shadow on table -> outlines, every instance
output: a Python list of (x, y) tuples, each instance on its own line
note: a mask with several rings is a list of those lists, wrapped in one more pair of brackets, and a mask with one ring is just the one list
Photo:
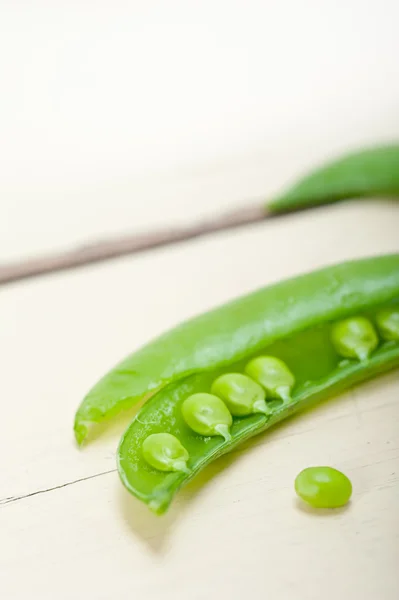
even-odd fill
[(307, 504), (299, 498), (294, 498), (294, 507), (301, 512), (307, 515), (314, 517), (331, 517), (339, 515), (345, 512), (350, 509), (351, 502), (349, 502), (344, 506), (336, 508), (315, 508)]
[(168, 512), (160, 516), (156, 515), (149, 510), (148, 506), (142, 503), (134, 497), (122, 486), (118, 486), (118, 495), (122, 515), (131, 530), (156, 553), (164, 553), (168, 545), (168, 540), (178, 523), (183, 520), (188, 510), (195, 519), (195, 503), (200, 501), (201, 492), (211, 480), (232, 463), (238, 460), (235, 452), (221, 457), (197, 475), (176, 497)]

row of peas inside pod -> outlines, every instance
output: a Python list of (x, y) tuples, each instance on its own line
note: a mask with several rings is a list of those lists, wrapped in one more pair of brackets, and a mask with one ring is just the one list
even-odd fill
[[(203, 436), (222, 436), (227, 443), (231, 439), (230, 432), (234, 417), (243, 417), (256, 413), (271, 414), (273, 410), (267, 400), (278, 399), (285, 405), (289, 404), (295, 384), (295, 376), (283, 361), (273, 356), (258, 356), (247, 363), (244, 373), (231, 373), (223, 374), (214, 381), (211, 387), (211, 393), (196, 393), (186, 398), (181, 408), (184, 421), (196, 433)], [(344, 358), (365, 361), (378, 346), (379, 338), (375, 327), (370, 319), (361, 316), (341, 320), (333, 325), (331, 331), (331, 340), (337, 353)], [(143, 457), (150, 466), (161, 471), (177, 471), (188, 472), (189, 453), (175, 436), (169, 433), (156, 433), (150, 435), (144, 440), (142, 448)], [(375, 315), (375, 322), (383, 340), (388, 343), (399, 340), (399, 310), (386, 308)]]

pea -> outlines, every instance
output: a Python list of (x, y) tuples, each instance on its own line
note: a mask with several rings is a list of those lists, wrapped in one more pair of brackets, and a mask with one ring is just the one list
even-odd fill
[(156, 433), (148, 436), (144, 441), (142, 445), (142, 453), (144, 458), (149, 465), (160, 471), (176, 471), (189, 472), (186, 464), (189, 457), (189, 453), (174, 435), (167, 433)]
[(285, 363), (281, 360), (275, 357), (269, 356), (260, 356), (251, 360), (247, 365), (245, 369), (246, 373), (265, 388), (268, 396), (285, 401), (290, 401), (291, 391), (295, 383), (295, 378)]
[(222, 436), (227, 441), (231, 439), (229, 429), (232, 424), (232, 416), (224, 402), (218, 397), (212, 394), (204, 393), (197, 393), (190, 396), (183, 402), (182, 409), (183, 418), (189, 427), (198, 434), (205, 436)]
[(245, 416), (254, 413), (269, 413), (270, 411), (266, 404), (265, 400), (266, 394), (262, 387), (249, 377), (239, 373), (229, 373), (220, 376), (214, 382), (211, 389), (212, 393), (222, 398), (229, 410), (233, 416)]
[(309, 467), (300, 472), (295, 480), (295, 491), (299, 497), (313, 507), (318, 508), (335, 508), (343, 506), (348, 503), (352, 493), (352, 485), (349, 479), (341, 472), (331, 467), (323, 466), (318, 467)]
[(399, 308), (388, 308), (384, 309), (377, 313), (376, 318), (377, 325), (382, 336), (385, 340), (390, 341), (399, 341)]
[(364, 360), (368, 359), (373, 350), (378, 346), (378, 336), (371, 322), (364, 317), (359, 316), (337, 322), (332, 328), (331, 338), (337, 352), (343, 357)]

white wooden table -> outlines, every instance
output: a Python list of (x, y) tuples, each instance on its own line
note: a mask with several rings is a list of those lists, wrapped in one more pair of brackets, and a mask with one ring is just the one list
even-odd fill
[[(317, 267), (355, 257), (399, 251), (399, 203), (375, 200), (342, 204), (99, 265), (0, 288), (1, 423), (0, 428), (0, 597), (9, 599), (106, 600), (117, 598), (212, 600), (223, 598), (332, 599), (395, 600), (399, 597), (399, 372), (363, 385), (284, 424), (215, 463), (179, 494), (168, 514), (157, 518), (124, 490), (115, 471), (115, 449), (126, 422), (118, 422), (83, 451), (77, 449), (72, 434), (73, 413), (87, 389), (120, 358), (177, 322), (264, 284)], [(0, 260), (57, 249), (100, 236), (163, 224), (181, 222), (273, 193), (304, 168), (335, 151), (364, 142), (399, 138), (397, 58), (397, 2), (300, 2), (202, 2), (200, 7), (188, 2), (106, 3), (83, 2), (52, 6), (36, 1), (19, 6), (1, 1), (0, 42), (13, 56), (13, 68), (0, 52), (0, 60), (8, 85), (0, 100), (2, 125), (0, 187)], [(353, 480), (354, 496), (349, 508), (331, 514), (307, 512), (297, 504), (292, 487), (297, 472), (312, 464), (328, 464), (342, 469)]]

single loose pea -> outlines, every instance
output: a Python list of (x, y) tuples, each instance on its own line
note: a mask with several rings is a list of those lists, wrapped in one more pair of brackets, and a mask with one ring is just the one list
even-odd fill
[(188, 472), (187, 463), (189, 456), (188, 452), (176, 437), (168, 433), (156, 433), (148, 436), (144, 441), (142, 445), (142, 453), (144, 458), (149, 465), (161, 471), (177, 471)]
[(310, 467), (305, 469), (298, 474), (295, 480), (295, 490), (298, 496), (314, 508), (337, 508), (347, 504), (352, 494), (352, 485), (348, 477), (341, 472), (331, 467), (322, 466), (318, 467)]
[(232, 416), (224, 402), (220, 398), (215, 395), (206, 393), (198, 393), (190, 396), (182, 403), (182, 414), (185, 421), (190, 428), (197, 433), (204, 436), (216, 436), (220, 435), (224, 437), (226, 441), (231, 439), (229, 428), (232, 426)]
[(367, 319), (363, 317), (354, 317), (338, 322), (333, 325), (331, 335), (333, 343), (338, 354), (346, 358), (353, 358), (361, 360), (366, 360), (374, 349), (378, 346), (378, 336), (371, 322)]
[(384, 340), (391, 341), (399, 341), (399, 308), (387, 308), (378, 312), (376, 316), (376, 320), (378, 328)]
[(246, 373), (265, 388), (267, 395), (273, 398), (281, 399), (285, 402), (290, 400), (291, 391), (295, 383), (295, 378), (285, 363), (281, 360), (275, 357), (269, 356), (260, 356), (253, 359), (247, 364), (245, 369)]
[(239, 373), (229, 373), (220, 376), (212, 383), (211, 392), (222, 399), (233, 416), (244, 416), (255, 413), (262, 413), (266, 414), (271, 411), (267, 406), (265, 400), (266, 394), (262, 387), (249, 377)]

